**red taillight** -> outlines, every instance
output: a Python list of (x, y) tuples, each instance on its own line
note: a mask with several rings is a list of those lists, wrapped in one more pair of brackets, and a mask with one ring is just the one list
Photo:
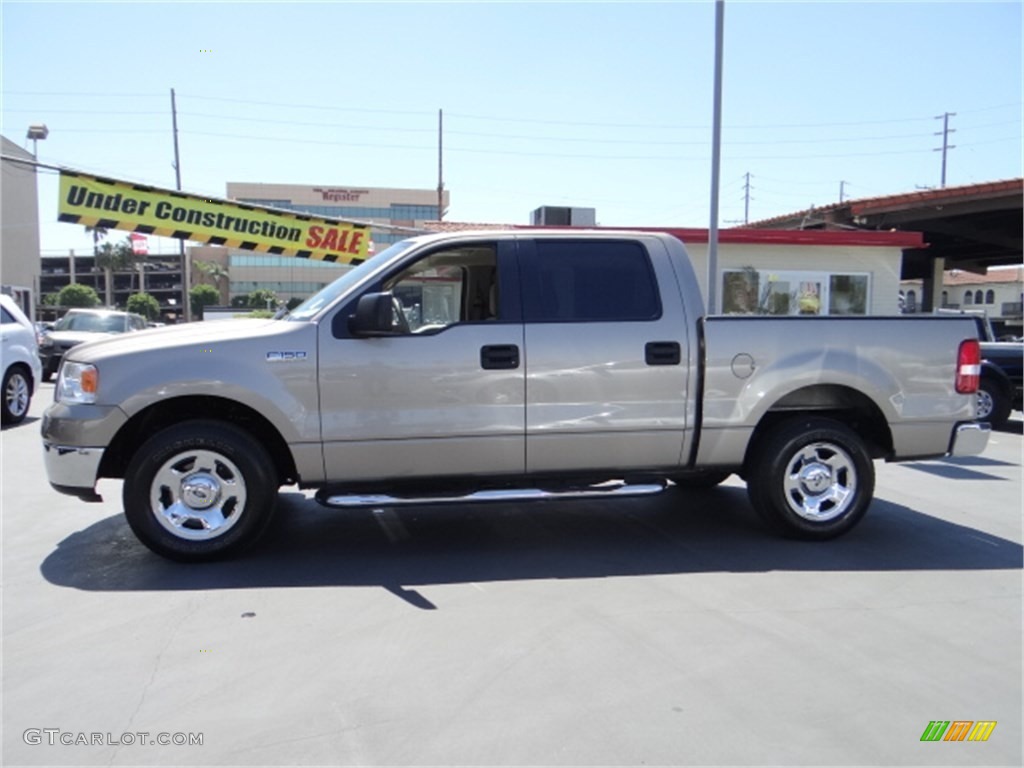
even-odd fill
[(977, 392), (980, 383), (981, 365), (981, 353), (979, 341), (975, 339), (969, 339), (961, 342), (958, 352), (957, 368), (955, 384), (956, 392), (962, 394), (973, 394)]

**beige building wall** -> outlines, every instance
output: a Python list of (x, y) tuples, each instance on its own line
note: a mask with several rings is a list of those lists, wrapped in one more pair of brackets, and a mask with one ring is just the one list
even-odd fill
[[(721, 302), (722, 290), (722, 273), (749, 267), (765, 272), (778, 271), (804, 271), (847, 274), (868, 274), (870, 279), (868, 313), (874, 315), (894, 315), (899, 313), (899, 296), (902, 250), (898, 247), (815, 245), (739, 244), (719, 243), (717, 293)], [(694, 266), (703, 295), (707, 297), (707, 272), (708, 244), (703, 242), (685, 244)]]
[[(437, 206), (437, 190), (398, 188), (362, 187), (320, 184), (315, 185), (227, 182), (227, 194), (230, 199), (286, 200), (300, 206), (332, 206), (389, 207), (394, 204)], [(442, 196), (442, 204), (447, 209), (449, 192), (445, 190)]]
[[(40, 237), (36, 172), (34, 167), (15, 162), (3, 160), (0, 178), (0, 281), (5, 286), (16, 286), (30, 289), (35, 303), (40, 269)], [(4, 137), (0, 137), (3, 155), (33, 161), (33, 155)]]

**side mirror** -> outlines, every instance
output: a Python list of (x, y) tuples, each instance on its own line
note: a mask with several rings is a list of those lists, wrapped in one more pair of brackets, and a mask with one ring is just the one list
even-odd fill
[(355, 314), (350, 316), (348, 320), (349, 332), (355, 337), (375, 337), (403, 335), (404, 331), (402, 322), (395, 315), (402, 310), (396, 308), (397, 302), (391, 292), (372, 293), (362, 296), (357, 303)]

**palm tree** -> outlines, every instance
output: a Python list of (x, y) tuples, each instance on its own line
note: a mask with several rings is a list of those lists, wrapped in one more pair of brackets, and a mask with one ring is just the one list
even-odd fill
[(133, 253), (129, 241), (115, 245), (106, 242), (95, 251), (95, 267), (103, 269), (105, 276), (105, 299), (108, 307), (113, 307), (112, 296), (112, 275), (115, 270), (121, 270), (130, 266), (133, 260)]
[[(85, 232), (91, 234), (94, 245), (94, 269), (99, 267), (99, 244), (108, 234), (108, 229), (105, 227), (84, 225)], [(106, 288), (106, 294), (108, 306), (110, 302), (110, 285), (108, 281)]]
[[(223, 294), (223, 288), (222, 281), (229, 279), (230, 273), (219, 262), (209, 261), (194, 260), (193, 265), (205, 278), (210, 279), (215, 287)], [(221, 300), (224, 300), (222, 294)]]

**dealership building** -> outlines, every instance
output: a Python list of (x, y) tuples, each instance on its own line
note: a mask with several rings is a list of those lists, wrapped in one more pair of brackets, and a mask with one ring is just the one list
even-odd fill
[[(227, 182), (226, 195), (231, 200), (317, 216), (370, 224), (372, 248), (378, 251), (414, 232), (423, 230), (425, 222), (441, 219), (449, 203), (448, 191), (444, 191), (439, 204), (437, 190), (330, 185), (306, 185)], [(345, 265), (307, 259), (262, 254), (251, 251), (206, 246), (189, 248), (191, 260), (217, 264), (231, 275), (229, 285), (222, 287), (222, 304), (261, 288), (272, 291), (283, 301), (293, 298), (306, 298), (334, 280), (349, 268)], [(194, 282), (198, 276), (193, 269)]]

